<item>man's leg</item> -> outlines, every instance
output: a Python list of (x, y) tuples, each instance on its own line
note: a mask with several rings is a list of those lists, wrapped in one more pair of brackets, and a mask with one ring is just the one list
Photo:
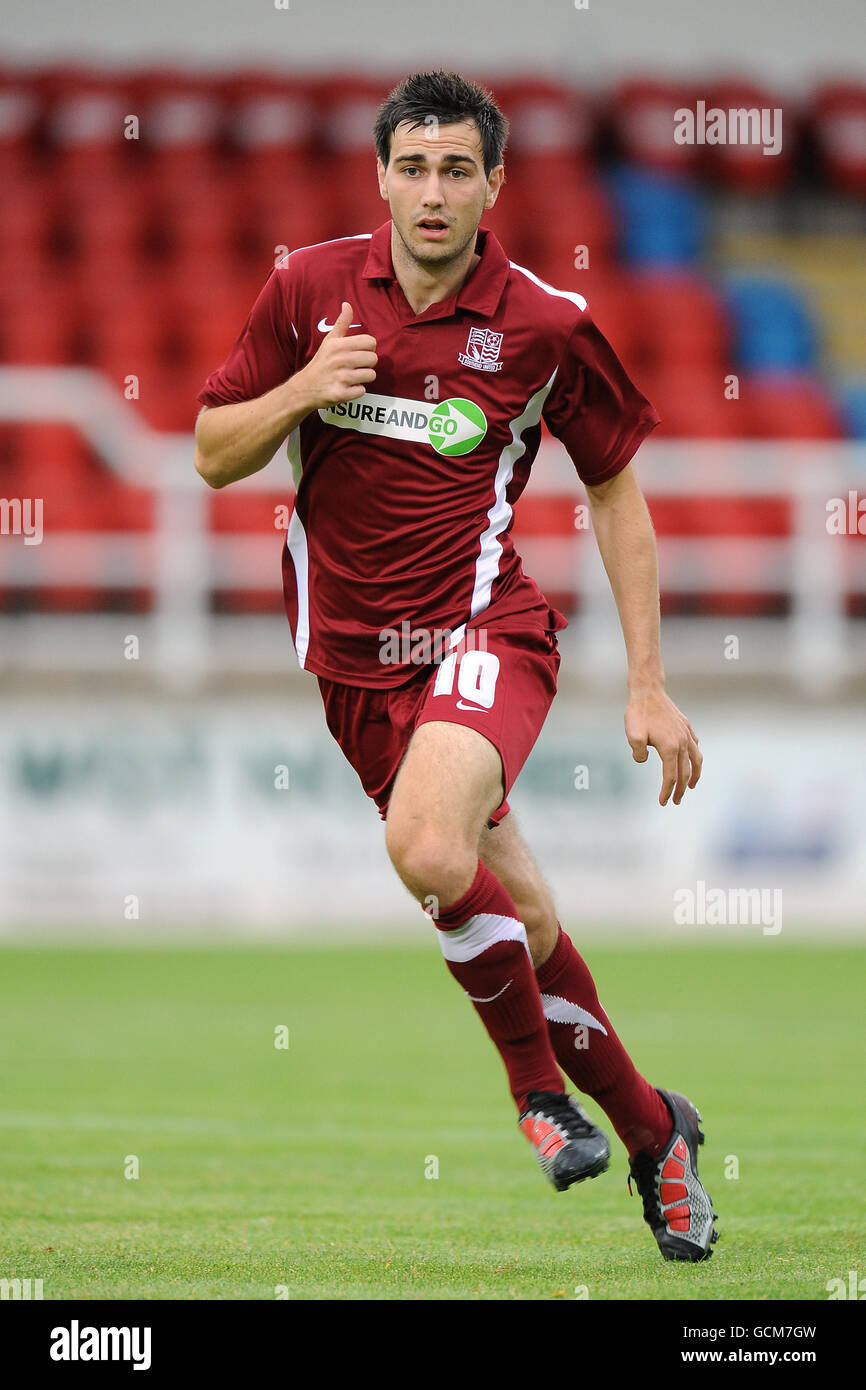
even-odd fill
[(525, 931), (514, 904), (498, 878), (478, 858), (480, 832), (504, 796), (502, 765), (497, 748), (473, 728), (444, 721), (427, 721), (416, 727), (397, 777), (388, 809), (386, 839), (392, 862), (411, 893), (431, 912), (448, 969), (468, 995), (504, 1062), (523, 1132), (532, 1145), (543, 1172), (559, 1191), (606, 1170), (609, 1158), (608, 1140), (563, 1091)]
[(586, 965), (557, 921), (553, 899), (509, 812), (495, 829), (482, 828), (479, 844), (479, 856), (506, 888), (526, 929), (551, 1041), (560, 1067), (581, 1091), (591, 1096), (605, 1111), (631, 1157), (643, 1149), (652, 1154), (660, 1153), (671, 1135), (671, 1114), (657, 1091), (637, 1072), (599, 1002), (593, 979)]
[(534, 1091), (562, 1092), (562, 1082), (551, 1045), (524, 929), (513, 902), (497, 877), (478, 858), (480, 832), (504, 796), (501, 760), (495, 747), (473, 728), (441, 721), (422, 722), (413, 734), (392, 791), (387, 816), (386, 849), (403, 883), (433, 918), (448, 968), (467, 993), (502, 1056), (518, 1111), (524, 1111), (528, 1095)]

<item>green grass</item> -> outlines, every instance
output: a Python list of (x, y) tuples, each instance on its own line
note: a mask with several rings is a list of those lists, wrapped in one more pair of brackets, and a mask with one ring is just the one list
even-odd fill
[[(666, 1265), (627, 1190), (625, 1154), (614, 1135), (611, 1171), (562, 1195), (552, 1191), (519, 1133), (500, 1061), (431, 942), (430, 948), (6, 949), (0, 952), (0, 1277), (43, 1278), (45, 1299), (272, 1299), (279, 1284), (295, 1299), (569, 1299), (584, 1284), (591, 1299), (824, 1299), (826, 1280), (866, 1269), (862, 1191), (862, 988), (866, 949), (795, 947), (772, 940), (745, 947), (624, 947), (587, 950), (605, 1006), (646, 1076), (690, 1094), (703, 1111), (707, 1136), (700, 1169), (720, 1214), (721, 1241), (705, 1266)], [(279, 1024), (291, 1030), (288, 1050), (273, 1046)], [(140, 1177), (123, 1177), (128, 1155), (138, 1156)], [(739, 1161), (739, 1179), (724, 1178), (729, 1154)], [(438, 1180), (423, 1175), (430, 1155), (438, 1158)]]

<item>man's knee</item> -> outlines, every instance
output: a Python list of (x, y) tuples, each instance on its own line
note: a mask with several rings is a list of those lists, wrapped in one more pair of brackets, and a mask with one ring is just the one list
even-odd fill
[(408, 890), (422, 903), (429, 896), (435, 897), (441, 906), (447, 906), (456, 901), (470, 888), (477, 868), (478, 854), (452, 830), (416, 819), (408, 823), (389, 817), (386, 826), (386, 846), (393, 865)]

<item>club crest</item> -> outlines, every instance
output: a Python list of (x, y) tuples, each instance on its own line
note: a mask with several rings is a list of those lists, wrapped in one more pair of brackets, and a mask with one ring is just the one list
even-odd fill
[(484, 328), (472, 327), (469, 332), (465, 351), (458, 354), (459, 361), (464, 365), (483, 371), (500, 371), (504, 363), (499, 359), (503, 338), (503, 333)]

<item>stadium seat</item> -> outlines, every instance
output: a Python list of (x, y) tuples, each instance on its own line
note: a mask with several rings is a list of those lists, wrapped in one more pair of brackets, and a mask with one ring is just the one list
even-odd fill
[(806, 304), (795, 286), (787, 282), (755, 275), (729, 277), (724, 288), (724, 299), (733, 324), (735, 358), (741, 367), (750, 372), (798, 371), (814, 367), (817, 361), (818, 347), (816, 327)]
[(353, 74), (333, 74), (317, 84), (315, 93), (320, 131), (327, 162), (329, 201), (323, 206), (324, 228), (319, 240), (372, 231), (389, 217), (388, 207), (379, 194), (373, 145), (373, 131), (377, 110), (393, 84), (386, 79), (379, 81), (359, 78)]
[[(153, 526), (152, 494), (125, 484), (93, 455), (83, 437), (70, 426), (55, 424), (30, 424), (16, 427), (13, 434), (12, 458), (5, 487), (14, 482), (15, 495), (43, 498), (45, 526), (56, 535), (65, 532), (145, 532)], [(64, 578), (61, 561), (52, 566), (50, 545), (43, 547), (49, 570), (48, 581), (38, 589), (29, 589), (22, 596), (24, 606), (54, 611), (86, 611), (108, 606), (126, 608), (142, 606), (147, 597), (140, 591), (127, 591), (102, 569), (97, 545), (92, 547), (92, 572), (89, 583), (71, 585)]]
[(694, 108), (695, 96), (690, 86), (680, 82), (670, 82), (654, 78), (632, 78), (622, 83), (610, 96), (607, 102), (608, 120), (620, 158), (629, 163), (662, 173), (690, 172), (696, 165), (699, 153), (698, 146), (677, 143), (674, 138), (676, 128), (675, 113), (682, 108)]
[(813, 96), (811, 111), (811, 129), (827, 180), (837, 190), (849, 196), (862, 197), (866, 194), (866, 84), (851, 82), (833, 82), (822, 85)]
[(143, 379), (140, 397), (134, 407), (150, 427), (157, 430), (192, 433), (199, 407), (196, 403), (196, 396), (204, 381), (204, 375), (193, 366), (180, 369), (156, 365), (149, 369)]
[(842, 439), (846, 433), (843, 417), (832, 396), (813, 376), (807, 373), (766, 374), (748, 377), (741, 384), (741, 397), (748, 413), (751, 437), (758, 439)]
[(741, 399), (728, 399), (725, 387), (725, 373), (716, 366), (665, 365), (643, 368), (634, 373), (636, 384), (657, 409), (662, 420), (652, 438), (734, 439), (746, 436), (749, 431), (749, 422)]
[(45, 208), (48, 236), (59, 248), (64, 276), (106, 278), (113, 276), (118, 266), (127, 266), (140, 260), (143, 251), (142, 240), (149, 206), (136, 180), (128, 177), (92, 179), (85, 182), (63, 176), (57, 178), (51, 201)]
[(141, 143), (126, 136), (135, 129), (126, 119), (137, 114), (132, 80), (120, 76), (73, 67), (62, 67), (46, 70), (39, 82), (44, 108), (43, 131), (55, 171), (68, 183), (85, 189), (95, 183), (107, 184), (127, 170), (132, 171), (141, 160)]
[(225, 167), (194, 164), (183, 181), (165, 180), (158, 169), (150, 173), (143, 191), (145, 200), (140, 215), (143, 234), (151, 259), (166, 264), (174, 260), (187, 264), (202, 256), (211, 257), (218, 256), (229, 265), (236, 253), (237, 227), (244, 190), (239, 190), (230, 170)]
[(135, 81), (136, 111), (141, 113), (142, 152), (167, 193), (175, 192), (180, 196), (189, 182), (201, 184), (217, 172), (226, 151), (222, 96), (215, 83), (205, 77), (195, 77), (190, 73), (161, 70), (137, 73)]
[(59, 365), (76, 361), (75, 328), (77, 297), (73, 288), (66, 284), (55, 284), (45, 272), (25, 263), (19, 267), (16, 277), (7, 276), (0, 279), (0, 361), (15, 364)]
[[(584, 264), (594, 268), (606, 267), (611, 264), (616, 242), (616, 215), (603, 184), (593, 179), (566, 178), (561, 167), (558, 176), (554, 164), (541, 160), (533, 169), (527, 183), (523, 181), (530, 168), (519, 165), (500, 196), (499, 202), (511, 203), (519, 212), (522, 225), (513, 227), (514, 240), (504, 243), (511, 258), (531, 269), (553, 285), (573, 288), (570, 277), (575, 270), (582, 275)], [(539, 209), (556, 209), (556, 216), (540, 216)]]
[[(778, 93), (735, 77), (712, 82), (706, 98), (706, 112), (715, 109), (725, 112), (726, 143), (702, 145), (701, 167), (710, 178), (740, 192), (751, 194), (778, 191), (791, 181), (799, 144), (800, 114), (795, 104)], [(733, 141), (730, 114), (732, 110), (758, 113), (749, 119), (749, 141)], [(775, 135), (779, 146), (776, 154), (763, 154), (763, 127), (758, 139), (762, 120), (768, 122), (766, 133), (771, 140)], [(775, 116), (776, 110), (781, 111), (781, 118)]]
[[(591, 173), (595, 130), (595, 113), (590, 100), (577, 91), (556, 83), (539, 79), (512, 78), (485, 84), (493, 89), (495, 97), (511, 124), (506, 154), (506, 170), (510, 178), (510, 161), (556, 165), (561, 171), (566, 161), (579, 178)], [(551, 176), (545, 167), (544, 176), (545, 182)]]
[(866, 380), (845, 384), (838, 390), (838, 403), (847, 434), (852, 438), (862, 441), (866, 439)]
[(314, 93), (309, 84), (286, 77), (247, 71), (228, 79), (226, 90), (226, 129), (231, 146), (247, 184), (282, 183), (292, 187), (313, 156), (315, 148), (316, 114)]
[(722, 302), (702, 274), (674, 270), (667, 271), (646, 271), (633, 274), (630, 280), (631, 310), (640, 327), (639, 348), (641, 363), (651, 366), (663, 364), (669, 367), (697, 367), (714, 369), (719, 380), (730, 355), (731, 343), (730, 324)]
[(627, 264), (635, 266), (688, 265), (694, 263), (703, 251), (705, 231), (703, 201), (697, 188), (685, 179), (653, 172), (630, 165), (617, 168), (609, 176), (609, 188), (618, 213), (620, 254)]
[(53, 181), (49, 175), (31, 171), (26, 175), (13, 175), (4, 185), (0, 205), (0, 265), (3, 271), (2, 279), (4, 283), (21, 272), (22, 266), (30, 264), (48, 269), (53, 259), (50, 241), (50, 224), (48, 215), (53, 203)]
[[(279, 246), (291, 250), (315, 244), (334, 236), (353, 235), (356, 231), (372, 229), (357, 226), (355, 217), (347, 215), (342, 227), (336, 226), (330, 180), (322, 180), (320, 167), (306, 163), (296, 167), (291, 178), (280, 180), (257, 180), (248, 187), (239, 206), (237, 220), (239, 240), (247, 266), (265, 272), (268, 265), (272, 264)], [(388, 218), (387, 205), (380, 200), (375, 206), (376, 226)]]
[(0, 185), (7, 190), (17, 180), (23, 177), (34, 167), (36, 138), (41, 114), (41, 105), (36, 83), (29, 75), (12, 69), (0, 70)]

